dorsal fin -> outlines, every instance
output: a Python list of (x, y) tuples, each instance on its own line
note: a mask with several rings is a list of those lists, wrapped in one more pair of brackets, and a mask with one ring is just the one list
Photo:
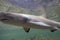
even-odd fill
[(47, 18), (46, 11), (46, 7), (42, 6), (40, 9), (41, 16), (40, 14), (40, 16)]
[(49, 18), (45, 15), (47, 14), (42, 14), (41, 16), (45, 18)]

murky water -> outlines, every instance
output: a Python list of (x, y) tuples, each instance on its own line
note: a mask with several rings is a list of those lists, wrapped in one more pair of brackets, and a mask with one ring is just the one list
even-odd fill
[(7, 25), (2, 23), (0, 23), (0, 40), (60, 40), (60, 30), (59, 30), (55, 32), (50, 32), (50, 30), (46, 30), (36, 29), (32, 29), (32, 27), (29, 33), (26, 33), (22, 27), (16, 26)]
[[(54, 32), (50, 32), (50, 30), (33, 29), (32, 27), (29, 33), (26, 33), (22, 27), (19, 27), (19, 26), (7, 25), (7, 24), (0, 23), (0, 40), (60, 40), (60, 30), (58, 30)], [(47, 14), (49, 16), (48, 13), (50, 13), (51, 16), (52, 18), (50, 18), (56, 20), (56, 21), (59, 21), (60, 20), (60, 11), (59, 10), (60, 10), (60, 6), (57, 7), (57, 6), (56, 7), (53, 6), (53, 7), (49, 8), (48, 11), (49, 11)], [(2, 9), (2, 11), (6, 11), (7, 10), (7, 8), (9, 9), (9, 6), (5, 8), (6, 5), (5, 3), (1, 1), (1, 3), (0, 4), (2, 4), (3, 5), (3, 3), (4, 3), (4, 7), (0, 5), (1, 7), (0, 7), (0, 11)], [(15, 10), (15, 7), (12, 8), (12, 6), (10, 10), (14, 9)], [(20, 11), (23, 12), (23, 11), (17, 9), (16, 11), (19, 11), (20, 12)], [(58, 16), (53, 14), (53, 13), (58, 14)], [(55, 9), (58, 9), (58, 10), (55, 10)], [(26, 13), (28, 13), (27, 11)], [(54, 18), (52, 16), (54, 16)], [(30, 14), (30, 11), (29, 11)], [(59, 15), (59, 18), (58, 18)], [(56, 11), (58, 11), (56, 12)], [(57, 13), (57, 12), (59, 12)], [(3, 8), (2, 7), (3, 7)], [(37, 13), (37, 12), (36, 12)], [(55, 17), (56, 16), (56, 17)]]

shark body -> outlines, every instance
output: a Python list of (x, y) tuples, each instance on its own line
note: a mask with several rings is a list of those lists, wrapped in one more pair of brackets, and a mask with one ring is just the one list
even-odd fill
[(31, 15), (27, 14), (15, 13), (10, 13), (0, 12), (0, 22), (7, 24), (19, 26), (23, 27), (26, 32), (29, 32), (30, 28), (43, 29), (47, 29), (52, 31), (50, 32), (53, 32), (59, 29), (60, 29), (60, 23), (52, 20), (50, 20), (42, 16)]

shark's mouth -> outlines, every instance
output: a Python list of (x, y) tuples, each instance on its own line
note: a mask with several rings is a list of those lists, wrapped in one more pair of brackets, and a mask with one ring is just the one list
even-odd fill
[(8, 21), (8, 19), (1, 19), (1, 21)]

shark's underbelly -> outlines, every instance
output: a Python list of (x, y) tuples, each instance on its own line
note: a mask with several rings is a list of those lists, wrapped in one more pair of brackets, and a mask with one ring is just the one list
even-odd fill
[(52, 27), (45, 26), (41, 25), (33, 24), (34, 23), (29, 23), (22, 21), (17, 20), (19, 21), (14, 20), (16, 21), (12, 20), (13, 21), (9, 20), (11, 21), (7, 20), (6, 21), (2, 21), (2, 23), (9, 24), (9, 25), (13, 25), (23, 27), (29, 27), (39, 29), (52, 29)]

